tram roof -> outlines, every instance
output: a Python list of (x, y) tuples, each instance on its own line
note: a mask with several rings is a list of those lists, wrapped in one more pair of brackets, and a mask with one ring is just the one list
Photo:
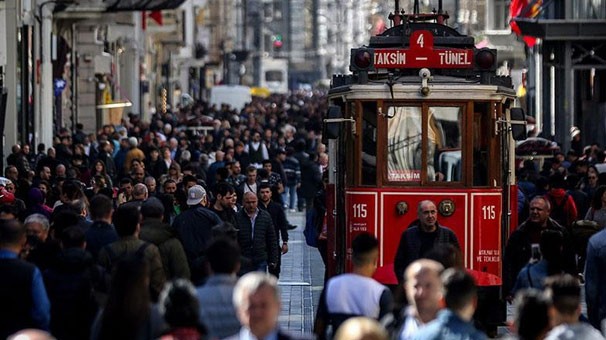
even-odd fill
[(420, 91), (421, 87), (421, 82), (414, 84), (393, 84), (393, 98), (389, 87), (386, 83), (379, 87), (377, 84), (352, 84), (331, 89), (329, 92), (329, 97), (334, 97), (343, 96), (348, 100), (415, 100), (419, 101), (444, 100), (452, 101), (485, 100), (501, 100), (505, 98), (513, 98), (517, 95), (514, 90), (506, 87), (493, 85), (461, 84), (429, 84), (430, 90), (428, 96), (423, 96)]

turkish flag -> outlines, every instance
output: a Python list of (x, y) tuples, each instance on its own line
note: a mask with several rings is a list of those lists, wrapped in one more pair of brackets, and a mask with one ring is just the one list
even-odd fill
[(160, 10), (156, 11), (151, 11), (148, 15), (148, 12), (144, 11), (142, 11), (142, 29), (146, 31), (147, 25), (147, 17), (148, 17), (154, 20), (158, 25), (162, 26), (163, 24), (162, 12)]
[(149, 16), (151, 18), (159, 25), (162, 26), (163, 24), (162, 16), (162, 12), (159, 10), (155, 11), (152, 11)]
[[(515, 32), (518, 36), (522, 35), (520, 28), (517, 24), (513, 19), (518, 17), (523, 18), (534, 18), (539, 14), (542, 0), (512, 0), (510, 4), (510, 26), (513, 32)], [(523, 36), (523, 39), (527, 46), (532, 47), (536, 44), (536, 38), (528, 36)]]

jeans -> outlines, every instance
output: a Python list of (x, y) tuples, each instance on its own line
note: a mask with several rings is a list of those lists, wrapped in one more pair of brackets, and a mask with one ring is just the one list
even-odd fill
[(297, 206), (297, 190), (296, 185), (293, 185), (289, 186), (285, 186), (285, 190), (282, 194), (283, 200), (285, 206), (288, 206), (289, 209), (295, 209)]
[(267, 261), (262, 261), (264, 262), (259, 263), (256, 267), (255, 271), (266, 272), (267, 272), (268, 268), (268, 264)]

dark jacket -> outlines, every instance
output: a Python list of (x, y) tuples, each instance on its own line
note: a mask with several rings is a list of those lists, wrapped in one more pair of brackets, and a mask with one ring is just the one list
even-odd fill
[[(526, 220), (512, 233), (508, 240), (503, 256), (503, 287), (505, 294), (509, 294), (521, 269), (528, 263), (532, 255), (531, 234), (536, 232), (540, 234), (539, 226), (534, 225), (531, 221)], [(547, 229), (559, 231), (563, 234), (563, 242), (564, 246), (562, 254), (562, 269), (566, 272), (576, 276), (576, 271), (575, 258), (572, 239), (568, 231), (554, 220), (549, 218), (547, 222)]]
[(288, 242), (289, 237), (288, 234), (288, 222), (285, 215), (284, 211), (280, 204), (273, 201), (270, 201), (267, 207), (261, 202), (259, 202), (259, 208), (268, 212), (272, 219), (272, 223), (274, 227), (276, 237), (276, 241), (279, 246), (280, 237), (283, 242)]
[(257, 268), (261, 263), (266, 262), (269, 264), (277, 264), (279, 254), (278, 253), (276, 236), (271, 217), (265, 210), (258, 210), (258, 214), (255, 221), (254, 234), (254, 239), (252, 239), (253, 231), (251, 221), (245, 210), (241, 209), (236, 215), (238, 231), (238, 240), (243, 256), (251, 259), (251, 267), (247, 268), (243, 268), (243, 272), (247, 272)]
[[(146, 242), (139, 239), (133, 236), (126, 236), (104, 247), (99, 251), (98, 260), (99, 265), (106, 269), (110, 273), (116, 262), (130, 255), (135, 255)], [(155, 245), (149, 244), (143, 249), (143, 258), (149, 263), (150, 275), (150, 290), (153, 301), (157, 301), (157, 299), (164, 286), (166, 279), (159, 251)]]
[(0, 273), (2, 277), (0, 281), (0, 297), (2, 302), (0, 304), (0, 338), (4, 339), (15, 332), (27, 328), (38, 328), (47, 329), (48, 325), (42, 323), (48, 320), (35, 320), (32, 311), (35, 303), (32, 294), (32, 285), (35, 274), (38, 270), (33, 264), (14, 258), (0, 258)]
[(88, 338), (93, 321), (97, 312), (98, 307), (93, 290), (95, 283), (99, 278), (99, 273), (91, 255), (83, 249), (77, 248), (68, 248), (61, 252), (52, 266), (44, 272), (44, 279), (51, 306), (51, 333), (60, 339), (83, 339)]
[(172, 225), (173, 228), (176, 232), (178, 237), (182, 244), (189, 263), (191, 268), (195, 260), (204, 255), (212, 237), (212, 227), (218, 224), (222, 223), (221, 219), (213, 212), (206, 208), (201, 206), (195, 206), (183, 212), (176, 217)]
[(156, 245), (159, 249), (163, 266), (167, 279), (180, 278), (190, 279), (190, 271), (185, 252), (181, 243), (177, 238), (175, 233), (171, 226), (163, 222), (159, 219), (150, 218), (146, 218), (141, 227), (139, 238)]
[(318, 164), (310, 159), (308, 155), (302, 152), (294, 153), (294, 157), (299, 161), (301, 174), (301, 187), (299, 188), (299, 192), (303, 198), (313, 199), (316, 193), (320, 189), (320, 185), (322, 180), (322, 175)]
[(91, 226), (86, 232), (86, 239), (87, 245), (86, 249), (91, 253), (94, 259), (96, 259), (100, 249), (109, 244), (118, 240), (119, 238), (115, 230), (114, 226), (105, 222), (101, 221), (95, 221)]
[[(402, 233), (400, 241), (397, 250), (394, 262), (394, 271), (399, 282), (403, 281), (403, 275), (406, 268), (409, 264), (418, 259), (422, 258), (427, 254), (421, 253), (421, 234), (422, 232), (417, 225), (415, 225), (410, 227)], [(442, 244), (451, 244), (457, 248), (460, 249), (459, 243), (454, 232), (448, 228), (440, 226), (436, 221), (437, 228), (435, 232), (437, 234), (434, 241), (433, 247)]]

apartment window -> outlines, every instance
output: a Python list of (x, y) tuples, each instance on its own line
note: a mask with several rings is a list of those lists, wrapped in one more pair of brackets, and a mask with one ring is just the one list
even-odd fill
[(510, 0), (495, 0), (492, 2), (493, 10), (488, 11), (489, 21), (491, 24), (491, 28), (495, 30), (504, 30), (509, 28), (509, 8)]

